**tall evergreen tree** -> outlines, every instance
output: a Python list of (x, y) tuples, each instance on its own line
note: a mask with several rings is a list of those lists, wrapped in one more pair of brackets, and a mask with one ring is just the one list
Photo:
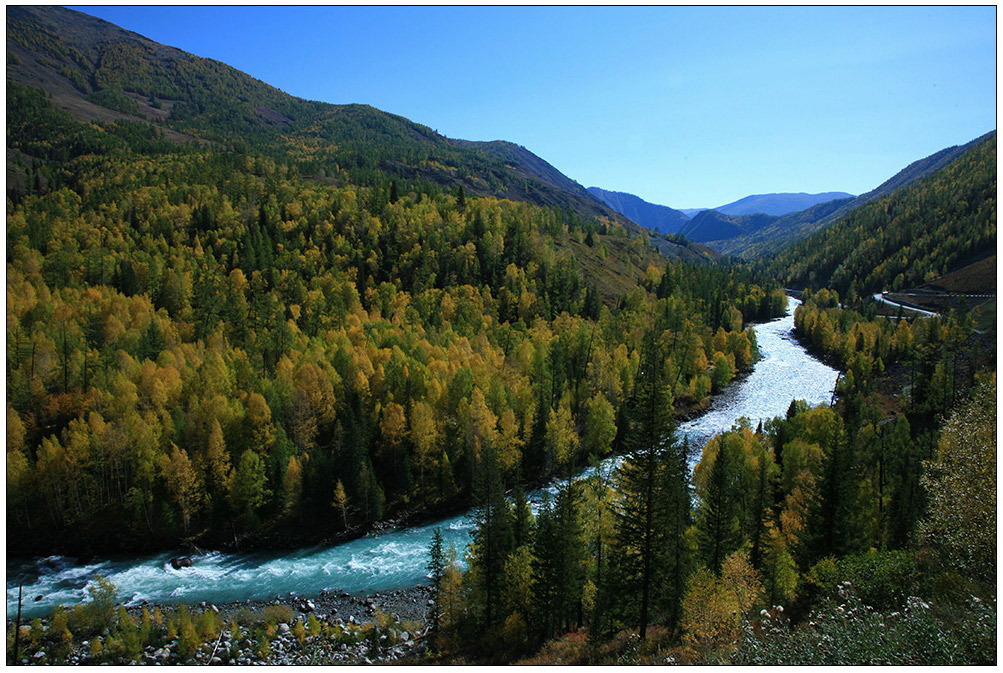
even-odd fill
[(499, 619), (504, 585), (503, 565), (514, 547), (513, 521), (511, 509), (505, 497), (500, 467), (493, 449), (485, 449), (478, 468), (474, 493), (480, 502), (477, 512), (477, 526), (474, 532), (471, 566), (475, 570), (483, 603), (483, 627), (490, 628)]
[(702, 559), (713, 572), (718, 573), (725, 558), (739, 547), (741, 542), (741, 533), (736, 488), (736, 456), (732, 455), (726, 435), (719, 444), (717, 454), (710, 468), (707, 480), (706, 496), (701, 500), (697, 513), (697, 536)]
[(427, 566), (432, 586), (432, 606), (428, 616), (431, 626), (431, 642), (435, 643), (439, 632), (441, 619), (443, 610), (442, 605), (442, 585), (446, 567), (446, 558), (443, 546), (443, 538), (440, 528), (435, 528), (429, 552), (429, 562)]
[(672, 416), (672, 395), (664, 373), (664, 360), (658, 342), (650, 335), (645, 338), (632, 402), (628, 410), (628, 427), (625, 439), (628, 454), (618, 473), (619, 498), (616, 521), (621, 589), (630, 606), (638, 605), (637, 621), (641, 638), (645, 638), (653, 594), (660, 568), (656, 567), (656, 558), (660, 557), (665, 538), (662, 534), (667, 504), (672, 498), (672, 487), (685, 489), (685, 482), (678, 484), (678, 469), (666, 471), (666, 462), (675, 443)]

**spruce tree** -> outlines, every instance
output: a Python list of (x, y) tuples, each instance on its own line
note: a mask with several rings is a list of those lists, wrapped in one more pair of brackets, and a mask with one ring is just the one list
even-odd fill
[(631, 609), (638, 604), (637, 621), (641, 638), (645, 639), (653, 591), (661, 568), (656, 567), (656, 559), (663, 556), (665, 516), (667, 504), (677, 489), (686, 490), (685, 481), (679, 483), (678, 467), (666, 472), (666, 462), (675, 443), (672, 416), (672, 396), (664, 372), (664, 360), (657, 341), (650, 335), (645, 338), (632, 402), (628, 409), (628, 427), (625, 438), (628, 454), (618, 473), (619, 500), (616, 513), (616, 521), (621, 591)]
[(435, 643), (439, 632), (442, 613), (442, 584), (446, 566), (446, 559), (443, 547), (443, 539), (440, 528), (435, 528), (429, 552), (429, 562), (427, 566), (432, 584), (432, 608), (429, 615), (432, 636), (431, 642)]
[(475, 488), (475, 492), (480, 504), (477, 511), (477, 527), (473, 533), (474, 541), (471, 564), (476, 569), (483, 600), (483, 627), (490, 628), (499, 619), (504, 585), (503, 566), (509, 554), (514, 548), (512, 513), (505, 497), (500, 468), (494, 450), (487, 448), (478, 466)]

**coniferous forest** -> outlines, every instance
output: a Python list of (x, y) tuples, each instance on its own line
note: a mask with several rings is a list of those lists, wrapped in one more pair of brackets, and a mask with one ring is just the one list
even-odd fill
[[(996, 321), (962, 306), (929, 318), (879, 311), (870, 293), (918, 287), (995, 253), (996, 134), (939, 172), (868, 205), (755, 265), (649, 232), (528, 164), (500, 144), (451, 141), (406, 120), (362, 106), (334, 106), (295, 99), (226, 66), (147, 42), (112, 39), (91, 21), (68, 33), (74, 12), (17, 10), (8, 20), (6, 284), (7, 555), (17, 557), (147, 554), (187, 548), (246, 552), (340, 543), (388, 526), (414, 525), (473, 507), (474, 530), (467, 550), (429, 539), (427, 614), (409, 629), (378, 611), (367, 624), (329, 622), (277, 606), (228, 616), (176, 606), (120, 607), (115, 586), (97, 577), (90, 602), (61, 609), (32, 625), (14, 624), (8, 601), (8, 663), (125, 663), (167, 648), (174, 664), (207, 660), (202, 643), (234, 642), (221, 662), (240, 664), (245, 636), (258, 659), (274, 662), (283, 633), (314, 663), (345, 662), (330, 652), (357, 645), (378, 662), (392, 644), (422, 637), (407, 663), (664, 664), (991, 664), (996, 662)], [(676, 428), (753, 369), (760, 355), (754, 325), (785, 315), (790, 291), (799, 296), (794, 334), (801, 346), (840, 371), (831, 406), (794, 400), (782, 417), (738, 423), (702, 447), (681, 438)], [(48, 68), (104, 116), (85, 119), (53, 88), (31, 86), (18, 69)], [(525, 493), (555, 481), (557, 494), (533, 508)]]

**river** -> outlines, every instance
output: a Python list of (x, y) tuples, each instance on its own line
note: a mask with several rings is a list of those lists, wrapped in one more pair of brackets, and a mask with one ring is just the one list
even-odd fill
[[(49, 612), (56, 605), (73, 605), (87, 599), (87, 587), (96, 574), (110, 579), (119, 590), (119, 599), (127, 604), (222, 602), (268, 599), (280, 594), (316, 595), (326, 588), (361, 594), (408, 587), (427, 581), (425, 565), (433, 530), (440, 527), (447, 547), (452, 543), (461, 552), (469, 542), (473, 524), (467, 513), (427, 525), (366, 537), (335, 546), (307, 548), (296, 551), (246, 554), (213, 552), (197, 557), (192, 568), (172, 569), (168, 554), (101, 559), (81, 566), (69, 558), (56, 556), (40, 559), (7, 561), (7, 617), (12, 618), (17, 611), (18, 581), (24, 581), (23, 616), (31, 617)], [(731, 427), (741, 416), (754, 422), (784, 414), (793, 399), (802, 399), (813, 405), (830, 402), (838, 372), (810, 356), (793, 337), (793, 309), (799, 302), (790, 298), (787, 316), (754, 327), (761, 356), (752, 373), (717, 396), (706, 413), (679, 426), (679, 434), (687, 436), (699, 459), (699, 451), (714, 435)], [(528, 494), (535, 505), (551, 487)], [(618, 459), (610, 458), (603, 465), (611, 468)]]

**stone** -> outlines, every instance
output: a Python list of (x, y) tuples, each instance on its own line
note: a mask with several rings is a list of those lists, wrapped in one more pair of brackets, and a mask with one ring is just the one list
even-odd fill
[(39, 650), (32, 656), (36, 659), (42, 659), (45, 655), (45, 654), (44, 650)]
[(278, 628), (279, 633), (283, 634), (287, 634), (290, 632), (290, 628), (288, 624), (284, 623), (279, 623)]
[(222, 665), (223, 661), (220, 657), (216, 656), (212, 657), (210, 661), (210, 665)]
[(428, 599), (427, 604), (429, 606), (433, 606), (435, 605), (435, 601), (432, 599)]
[(410, 635), (408, 631), (402, 631), (399, 637), (402, 641), (406, 641), (410, 640)]
[(308, 600), (305, 604), (307, 610), (311, 612), (315, 611), (315, 605), (312, 601)]

